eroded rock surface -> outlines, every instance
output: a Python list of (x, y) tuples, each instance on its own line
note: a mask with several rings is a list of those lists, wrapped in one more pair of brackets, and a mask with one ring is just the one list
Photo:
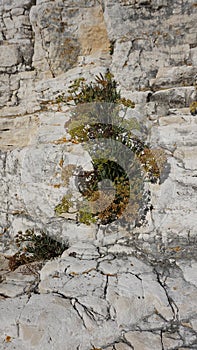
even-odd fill
[[(196, 83), (197, 65), (197, 4), (194, 0), (180, 1), (157, 0), (151, 1), (121, 0), (88, 1), (2, 0), (0, 4), (0, 159), (0, 248), (0, 335), (1, 349), (43, 349), (88, 350), (97, 349), (120, 350), (172, 350), (197, 349), (197, 279), (196, 250), (197, 216), (196, 194), (197, 184), (197, 117), (190, 114), (189, 104), (197, 99)], [(104, 73), (108, 67), (112, 71), (124, 96), (135, 101), (136, 105), (131, 115), (147, 125), (150, 147), (164, 149), (167, 159), (167, 167), (159, 184), (149, 184), (152, 205), (142, 226), (128, 229), (115, 222), (107, 226), (77, 224), (75, 212), (68, 217), (56, 215), (55, 208), (68, 189), (77, 190), (74, 182), (67, 183), (64, 176), (68, 165), (75, 163), (87, 168), (91, 166), (91, 158), (81, 145), (66, 142), (65, 123), (72, 117), (69, 107), (55, 99), (69, 88), (70, 82), (79, 77), (84, 77), (89, 81), (99, 72)], [(28, 229), (43, 230), (57, 239), (67, 239), (70, 247), (58, 258), (46, 262), (25, 264), (10, 272), (8, 257), (16, 252), (13, 242), (14, 236), (19, 232)]]

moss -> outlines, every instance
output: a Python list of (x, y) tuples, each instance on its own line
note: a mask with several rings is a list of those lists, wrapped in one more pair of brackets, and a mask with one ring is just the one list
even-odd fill
[(193, 115), (197, 115), (197, 101), (193, 101), (190, 105), (190, 113)]

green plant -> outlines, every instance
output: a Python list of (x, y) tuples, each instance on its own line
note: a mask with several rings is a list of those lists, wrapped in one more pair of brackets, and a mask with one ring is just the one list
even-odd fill
[(135, 103), (129, 99), (123, 98), (121, 96), (120, 91), (117, 91), (117, 82), (113, 79), (113, 75), (108, 69), (104, 76), (101, 73), (95, 77), (95, 82), (86, 83), (84, 78), (80, 78), (75, 80), (70, 86), (68, 91), (70, 96), (67, 96), (63, 93), (57, 96), (56, 102), (63, 102), (68, 103), (72, 101), (75, 105), (94, 102), (101, 102), (122, 104), (128, 107), (133, 108), (135, 107)]
[(61, 242), (51, 237), (44, 232), (40, 231), (36, 233), (33, 229), (25, 230), (25, 234), (19, 231), (15, 238), (15, 242), (18, 249), (17, 253), (13, 256), (9, 258), (9, 266), (11, 270), (15, 270), (18, 266), (29, 263), (37, 261), (42, 261), (51, 259), (60, 255), (68, 248), (68, 242)]
[[(128, 220), (135, 220), (142, 205), (144, 200), (144, 180), (154, 183), (160, 178), (161, 172), (166, 160), (164, 156), (162, 160), (158, 163), (156, 154), (142, 141), (134, 135), (133, 130), (142, 131), (142, 127), (139, 123), (136, 118), (132, 117), (128, 119), (124, 117), (128, 108), (134, 108), (135, 104), (130, 100), (121, 97), (121, 93), (117, 89), (117, 84), (109, 70), (104, 74), (97, 75), (94, 82), (88, 83), (82, 78), (75, 80), (70, 87), (68, 96), (63, 95), (63, 101), (66, 103), (74, 102), (73, 117), (65, 125), (73, 143), (82, 143), (89, 153), (92, 159), (93, 171), (79, 171), (78, 176), (78, 187), (81, 194), (90, 205), (83, 207), (79, 207), (78, 221), (88, 224), (92, 222), (99, 222), (103, 224), (110, 223), (121, 216)], [(109, 179), (112, 183), (115, 193), (114, 199), (111, 192), (99, 190), (99, 184), (105, 179)], [(59, 214), (69, 211), (70, 202), (63, 196), (62, 202), (56, 206), (55, 211)], [(103, 140), (112, 140), (112, 146), (108, 147), (106, 142), (102, 144)], [(107, 197), (112, 198), (112, 202), (106, 207)], [(120, 110), (124, 116), (120, 118)], [(101, 141), (98, 145), (94, 140)], [(131, 155), (125, 150), (130, 150)], [(124, 146), (123, 148), (119, 147), (120, 144)], [(121, 165), (117, 162), (121, 160)]]
[(197, 115), (197, 101), (193, 101), (190, 105), (190, 113), (193, 115)]
[(55, 208), (55, 210), (56, 214), (61, 215), (61, 214), (69, 211), (69, 209), (72, 205), (73, 204), (71, 200), (71, 196), (72, 195), (68, 194), (64, 196), (63, 197), (61, 201)]
[(94, 214), (91, 213), (90, 209), (87, 205), (85, 206), (79, 210), (78, 219), (80, 223), (85, 223), (83, 224), (90, 225), (92, 223), (96, 223), (97, 220), (96, 219), (94, 215)]
[[(95, 222), (99, 220), (102, 224), (106, 224), (111, 222), (115, 220), (122, 213), (129, 201), (130, 193), (130, 184), (128, 176), (122, 167), (115, 162), (108, 159), (99, 158), (101, 159), (93, 159), (92, 163), (95, 171), (89, 172), (81, 172), (78, 177), (78, 182), (79, 190), (83, 196), (91, 203), (89, 207), (86, 208), (85, 213), (82, 211), (81, 215), (79, 215), (79, 221), (82, 222), (82, 218), (86, 218), (87, 214), (91, 216), (91, 221), (93, 217)], [(99, 183), (105, 179), (110, 180), (113, 185), (113, 189), (115, 190), (115, 196), (111, 195), (110, 190), (99, 190)], [(106, 202), (110, 202), (109, 203), (106, 208)], [(108, 201), (111, 196), (111, 202)]]

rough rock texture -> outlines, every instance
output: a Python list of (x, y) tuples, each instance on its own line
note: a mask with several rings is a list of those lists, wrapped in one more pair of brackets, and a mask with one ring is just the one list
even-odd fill
[[(197, 349), (197, 263), (196, 259), (197, 207), (196, 203), (197, 175), (197, 118), (189, 113), (189, 104), (197, 99), (197, 3), (193, 0), (180, 1), (160, 0), (106, 0), (100, 1), (48, 0), (0, 0), (0, 188), (0, 248), (0, 339), (1, 349), (41, 349), (88, 350), (97, 349), (120, 350), (174, 350)], [(90, 166), (91, 158), (81, 146), (65, 142), (65, 123), (70, 117), (69, 107), (54, 100), (59, 93), (66, 92), (71, 80), (81, 77), (91, 80), (96, 73), (103, 72), (110, 68), (124, 96), (137, 102), (132, 114), (149, 128), (149, 142), (152, 148), (160, 148), (166, 151), (168, 166), (161, 183), (150, 185), (152, 209), (147, 214), (144, 226), (127, 229), (116, 223), (106, 226), (76, 224), (74, 220), (56, 216), (54, 209), (69, 187), (76, 190), (73, 183), (65, 184), (62, 175), (66, 166), (74, 163), (86, 167)], [(50, 235), (68, 240), (70, 246), (61, 257), (41, 264), (35, 263), (20, 266), (14, 271), (9, 270), (7, 257), (15, 252), (11, 239), (21, 230), (31, 229), (43, 229)]]

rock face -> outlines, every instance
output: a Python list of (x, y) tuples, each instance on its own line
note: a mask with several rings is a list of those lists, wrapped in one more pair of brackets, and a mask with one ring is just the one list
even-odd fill
[[(0, 0), (0, 188), (0, 248), (0, 335), (1, 349), (75, 349), (86, 350), (99, 349), (118, 350), (139, 349), (172, 350), (197, 349), (197, 324), (196, 301), (197, 297), (196, 258), (197, 208), (196, 204), (197, 172), (197, 118), (189, 112), (189, 104), (197, 99), (197, 3), (193, 0), (180, 1), (158, 0), (108, 0), (98, 1), (50, 0)], [(148, 185), (151, 196), (151, 205), (142, 226), (126, 228), (115, 222), (109, 225), (77, 224), (74, 211), (69, 217), (56, 215), (55, 209), (62, 197), (70, 191), (78, 192), (73, 179), (68, 182), (65, 175), (69, 165), (76, 164), (91, 170), (91, 157), (81, 145), (66, 141), (65, 123), (72, 117), (71, 109), (55, 97), (67, 92), (71, 81), (83, 77), (90, 81), (100, 72), (104, 74), (107, 68), (112, 72), (124, 97), (134, 100), (136, 105), (130, 114), (147, 127), (150, 148), (164, 150), (167, 158), (167, 166), (160, 183)], [(17, 233), (28, 229), (43, 230), (55, 238), (68, 240), (69, 247), (60, 257), (46, 262), (25, 264), (10, 272), (7, 258), (16, 252), (12, 242)]]

